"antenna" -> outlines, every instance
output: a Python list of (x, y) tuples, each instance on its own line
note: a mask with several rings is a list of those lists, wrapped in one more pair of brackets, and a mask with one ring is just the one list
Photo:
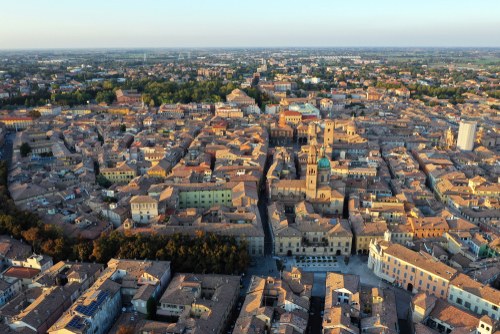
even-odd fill
[(144, 62), (145, 64), (147, 60), (146, 53), (144, 53)]

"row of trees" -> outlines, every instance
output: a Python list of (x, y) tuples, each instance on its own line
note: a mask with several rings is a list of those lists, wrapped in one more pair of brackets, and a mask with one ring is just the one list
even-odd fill
[(129, 232), (123, 234), (114, 230), (110, 235), (103, 235), (93, 242), (85, 239), (78, 235), (76, 238), (67, 238), (60, 227), (48, 224), (40, 220), (37, 214), (24, 210), (19, 209), (10, 198), (7, 188), (7, 178), (8, 174), (6, 161), (1, 161), (0, 166), (0, 235), (11, 235), (17, 239), (21, 239), (33, 246), (35, 252), (41, 252), (53, 257), (55, 262), (66, 260), (95, 261), (103, 264), (115, 257), (126, 259), (154, 259), (171, 261), (172, 271), (217, 273), (232, 274), (235, 270), (239, 272), (246, 271), (250, 261), (250, 257), (247, 250), (248, 244), (244, 239), (238, 243), (233, 236), (222, 236), (211, 233), (207, 234), (199, 231), (193, 240), (186, 234), (177, 233), (167, 236), (154, 233), (150, 236), (146, 236), (139, 233), (134, 235)]
[(75, 250), (82, 261), (89, 260), (105, 263), (114, 257), (126, 259), (154, 259), (171, 261), (172, 270), (178, 272), (217, 273), (232, 274), (236, 271), (241, 272), (246, 270), (250, 261), (247, 249), (248, 244), (244, 239), (238, 243), (234, 237), (221, 236), (211, 233), (206, 234), (198, 230), (195, 239), (186, 234), (177, 233), (167, 236), (154, 233), (148, 237), (139, 233), (134, 235), (127, 232), (123, 234), (115, 231), (108, 235), (103, 235), (92, 244), (78, 244)]

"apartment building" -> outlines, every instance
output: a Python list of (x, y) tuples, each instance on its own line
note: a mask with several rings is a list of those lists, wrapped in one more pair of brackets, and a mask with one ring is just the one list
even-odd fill
[(120, 289), (121, 285), (113, 281), (105, 274), (85, 293), (49, 328), (47, 333), (54, 334), (79, 334), (84, 333), (103, 334), (107, 333), (119, 316), (122, 307)]
[(232, 314), (233, 310), (240, 295), (240, 276), (177, 273), (173, 278), (167, 289), (160, 299), (160, 306), (157, 312), (158, 315), (179, 317), (176, 326), (188, 331), (198, 329), (212, 333), (221, 334), (225, 328)]
[(410, 291), (425, 291), (432, 295), (442, 298), (447, 298), (450, 281), (456, 276), (457, 270), (450, 267), (441, 262), (436, 258), (424, 252), (415, 252), (397, 244), (387, 241), (376, 242), (370, 242), (370, 253), (368, 263), (368, 267), (379, 277), (389, 282), (394, 283), (401, 287)]

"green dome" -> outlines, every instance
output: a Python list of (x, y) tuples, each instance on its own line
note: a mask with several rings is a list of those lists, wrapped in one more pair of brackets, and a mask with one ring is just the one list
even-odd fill
[(318, 168), (327, 169), (331, 168), (330, 162), (328, 158), (324, 157), (318, 160)]

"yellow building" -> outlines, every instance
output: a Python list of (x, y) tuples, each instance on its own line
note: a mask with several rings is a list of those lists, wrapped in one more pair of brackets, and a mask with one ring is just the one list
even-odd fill
[(128, 182), (137, 176), (137, 169), (135, 165), (128, 165), (125, 161), (114, 168), (103, 168), (100, 172), (106, 179), (112, 182)]
[(35, 118), (29, 117), (5, 117), (0, 120), (3, 124), (4, 122), (8, 130), (25, 129), (30, 125), (33, 125), (34, 123)]
[(161, 160), (157, 161), (153, 161), (153, 166), (149, 168), (147, 172), (150, 177), (158, 178), (163, 179), (171, 172), (172, 168), (172, 164), (166, 160)]

